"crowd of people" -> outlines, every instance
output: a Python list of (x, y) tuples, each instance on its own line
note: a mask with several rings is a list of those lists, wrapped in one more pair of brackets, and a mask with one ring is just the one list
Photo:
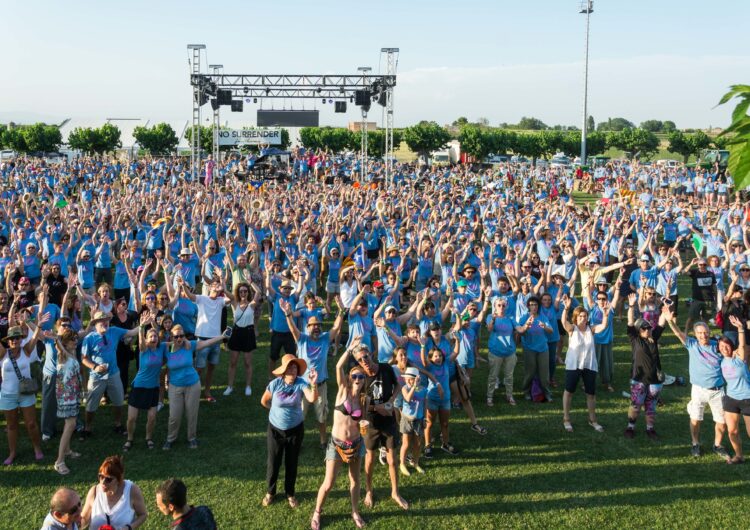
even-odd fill
[[(731, 177), (719, 171), (658, 168), (625, 161), (610, 164), (585, 177), (603, 190), (597, 202), (580, 206), (570, 196), (578, 177), (571, 171), (509, 163), (490, 168), (462, 165), (447, 168), (398, 165), (391, 182), (384, 181), (382, 163), (372, 161), (363, 172), (356, 157), (299, 149), (293, 150), (289, 181), (247, 181), (253, 157), (206, 162), (201, 178), (190, 179), (184, 158), (147, 158), (128, 162), (83, 158), (56, 167), (24, 158), (0, 165), (0, 265), (1, 405), (7, 425), (8, 466), (16, 462), (20, 419), (24, 422), (37, 461), (45, 461), (42, 444), (60, 435), (54, 470), (64, 476), (93, 431), (104, 429), (96, 414), (103, 402), (111, 410), (118, 451), (153, 450), (158, 411), (168, 406), (168, 433), (161, 450), (175, 449), (184, 416), (188, 449), (199, 448), (199, 406), (216, 402), (214, 383), (224, 344), (230, 354), (224, 396), (233, 394), (241, 357), (246, 397), (256, 396), (268, 411), (266, 507), (275, 501), (282, 464), (286, 502), (296, 509), (295, 483), (308, 412), (312, 410), (326, 464), (310, 526), (320, 528), (324, 503), (343, 464), (348, 465), (353, 521), (358, 528), (366, 525), (359, 508), (361, 466), (364, 460), (365, 508), (374, 505), (373, 475), (378, 461), (388, 468), (393, 502), (406, 511), (410, 504), (399, 492), (399, 477), (422, 472), (436, 450), (458, 454), (450, 436), (452, 415), (465, 413), (476, 436), (487, 435), (476, 400), (495, 408), (497, 395), (511, 407), (520, 399), (549, 404), (562, 385), (562, 429), (573, 433), (572, 402), (580, 382), (585, 394), (590, 428), (603, 433), (596, 409), (596, 390), (629, 389), (631, 404), (623, 433), (633, 439), (642, 409), (649, 438), (656, 439), (656, 407), (665, 380), (658, 345), (668, 328), (688, 350), (691, 398), (688, 408), (693, 456), (701, 456), (700, 427), (708, 405), (716, 428), (711, 450), (731, 464), (743, 463), (741, 424), (750, 432), (750, 372), (744, 346), (750, 311), (749, 209), (732, 187)], [(137, 528), (144, 513), (142, 495), (114, 468), (99, 474), (101, 492), (135, 497), (126, 527)], [(615, 323), (624, 320), (633, 352), (629, 380), (617, 381), (614, 366)], [(97, 510), (107, 510), (92, 487), (81, 514), (95, 529)], [(253, 368), (267, 363), (268, 384), (258, 393)], [(64, 514), (73, 493), (61, 492), (51, 514)], [(255, 357), (259, 335), (268, 331), (270, 347)], [(146, 414), (144, 443), (136, 440), (139, 413)], [(679, 298), (679, 278), (690, 281), (690, 299)], [(487, 362), (487, 380), (477, 381), (477, 364)], [(163, 504), (181, 495), (168, 488), (160, 493)], [(335, 390), (327, 388), (331, 363), (335, 363)], [(514, 385), (519, 360), (523, 377), (521, 389)], [(37, 423), (36, 394), (41, 394), (41, 421)], [(727, 432), (733, 455), (722, 444)]]

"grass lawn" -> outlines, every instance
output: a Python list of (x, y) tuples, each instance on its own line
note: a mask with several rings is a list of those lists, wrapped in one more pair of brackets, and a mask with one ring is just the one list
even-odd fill
[[(574, 396), (573, 434), (565, 433), (562, 426), (561, 387), (555, 390), (553, 404), (526, 403), (517, 392), (518, 407), (509, 407), (497, 392), (495, 408), (485, 406), (487, 364), (480, 363), (473, 380), (474, 403), (481, 422), (490, 430), (485, 438), (472, 432), (463, 411), (454, 411), (451, 423), (452, 442), (462, 451), (454, 457), (438, 451), (434, 460), (426, 462), (427, 475), (401, 478), (401, 492), (414, 506), (407, 515), (388, 500), (389, 486), (385, 467), (375, 466), (376, 508), (362, 511), (371, 528), (439, 528), (444, 529), (545, 528), (746, 528), (740, 511), (747, 497), (748, 466), (728, 466), (710, 453), (699, 460), (691, 458), (686, 407), (690, 387), (667, 386), (663, 393), (664, 406), (658, 408), (657, 429), (662, 439), (656, 443), (646, 439), (644, 421), (639, 421), (635, 441), (623, 438), (628, 402), (620, 393), (627, 388), (631, 353), (622, 322), (615, 327), (616, 393), (601, 392), (598, 396), (599, 421), (607, 430), (601, 435), (588, 426), (582, 389)], [(154, 489), (164, 479), (174, 475), (187, 481), (191, 503), (211, 505), (221, 529), (275, 528), (308, 528), (316, 493), (323, 477), (323, 455), (309, 417), (297, 486), (300, 509), (293, 511), (281, 500), (265, 510), (259, 505), (264, 492), (267, 412), (258, 404), (265, 382), (269, 336), (264, 330), (259, 339), (252, 398), (245, 398), (241, 379), (233, 396), (221, 397), (226, 378), (226, 352), (217, 373), (216, 405), (201, 402), (199, 425), (200, 449), (188, 451), (184, 438), (184, 421), (180, 440), (169, 453), (159, 448), (166, 436), (167, 409), (159, 413), (155, 438), (158, 448), (148, 452), (144, 445), (145, 417), (140, 417), (135, 447), (125, 457), (126, 475), (144, 490), (150, 513), (146, 529), (168, 528), (168, 522), (154, 507)], [(61, 478), (52, 469), (58, 440), (45, 443), (45, 465), (33, 464), (30, 444), (22, 426), (17, 464), (0, 472), (0, 529), (32, 529), (41, 526), (53, 489), (64, 484), (74, 488), (83, 496), (96, 479), (98, 466), (105, 456), (118, 453), (124, 440), (111, 433), (111, 412), (104, 406), (97, 417), (95, 436), (84, 442), (73, 441), (73, 448), (85, 455), (79, 460), (67, 460), (73, 473)], [(346, 477), (340, 476), (323, 514), (325, 528), (352, 528)], [(665, 372), (687, 377), (687, 352), (668, 331), (661, 344)], [(702, 435), (704, 451), (711, 447), (713, 427), (709, 414)], [(524, 368), (521, 362), (516, 369), (516, 389), (520, 388)], [(680, 283), (682, 299), (688, 297), (689, 283)], [(4, 459), (7, 442), (0, 438), (0, 454)], [(481, 354), (486, 355), (486, 337), (483, 332)], [(563, 380), (563, 367), (557, 367), (557, 380)]]

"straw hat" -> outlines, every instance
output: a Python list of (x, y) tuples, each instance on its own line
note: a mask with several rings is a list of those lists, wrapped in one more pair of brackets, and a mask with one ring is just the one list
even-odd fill
[(113, 314), (99, 310), (94, 313), (91, 319), (90, 324), (94, 325), (95, 324), (100, 321), (110, 321)]
[(298, 358), (292, 354), (285, 354), (281, 360), (281, 365), (276, 369), (272, 373), (277, 376), (283, 376), (285, 373), (290, 363), (294, 363), (297, 364), (298, 370), (298, 375), (302, 375), (306, 371), (307, 367), (306, 362), (302, 359)]

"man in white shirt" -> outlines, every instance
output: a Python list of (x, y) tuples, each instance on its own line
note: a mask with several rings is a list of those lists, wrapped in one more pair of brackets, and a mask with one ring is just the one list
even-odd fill
[[(182, 278), (178, 278), (185, 297), (196, 303), (198, 313), (195, 333), (197, 340), (205, 340), (219, 336), (222, 332), (222, 312), (225, 306), (232, 301), (225, 293), (223, 282), (219, 279), (214, 279), (209, 287), (209, 296), (197, 295), (188, 289)], [(209, 347), (196, 351), (195, 366), (199, 374), (203, 376), (203, 368), (207, 368), (204, 383), (204, 398), (211, 403), (216, 402), (211, 393), (211, 387), (214, 370), (219, 363), (221, 347), (219, 342)]]

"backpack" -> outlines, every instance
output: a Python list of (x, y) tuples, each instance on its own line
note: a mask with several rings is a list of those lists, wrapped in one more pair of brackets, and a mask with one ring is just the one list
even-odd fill
[(540, 403), (546, 401), (546, 397), (541, 386), (539, 378), (534, 377), (532, 381), (531, 388), (531, 393), (532, 401)]

